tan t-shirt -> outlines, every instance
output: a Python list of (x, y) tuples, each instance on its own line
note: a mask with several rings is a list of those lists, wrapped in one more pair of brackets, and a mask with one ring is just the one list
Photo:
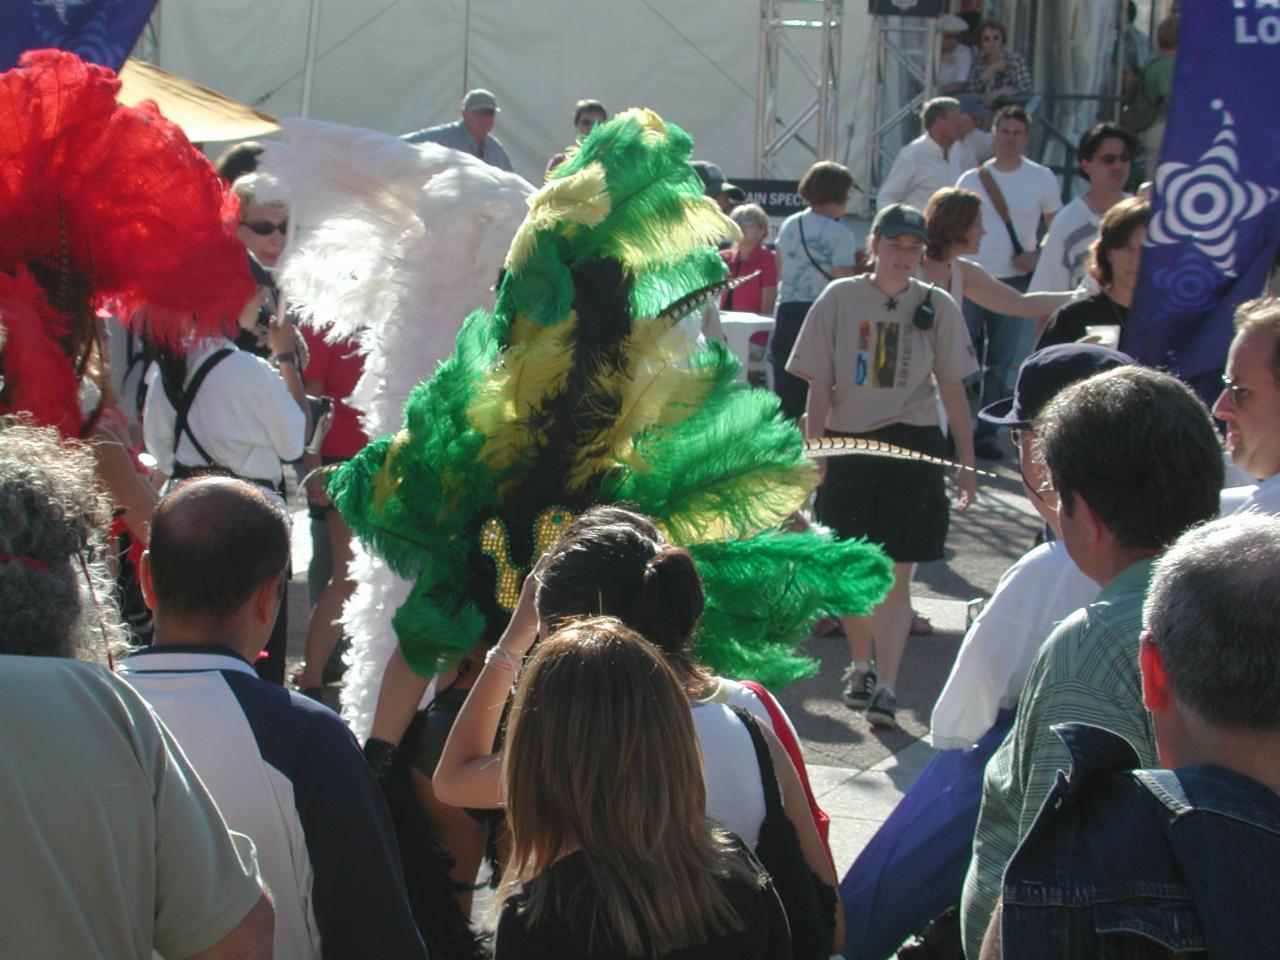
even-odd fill
[(917, 328), (911, 319), (931, 288), (913, 278), (891, 311), (887, 296), (874, 285), (869, 275), (831, 282), (811, 307), (802, 326), (787, 365), (788, 371), (809, 381), (811, 385), (829, 384), (833, 394), (826, 425), (828, 429), (859, 434), (897, 423), (924, 426), (939, 424), (935, 383), (956, 383), (978, 370), (973, 347), (959, 307), (946, 291), (932, 287), (933, 327), (925, 332)]

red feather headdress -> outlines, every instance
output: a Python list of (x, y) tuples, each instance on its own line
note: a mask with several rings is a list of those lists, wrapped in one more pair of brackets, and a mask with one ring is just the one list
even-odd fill
[[(244, 246), (235, 235), (238, 201), (207, 160), (151, 102), (128, 108), (115, 103), (120, 83), (113, 72), (62, 51), (46, 50), (24, 53), (17, 68), (0, 74), (0, 278), (0, 326), (5, 338), (0, 354), (5, 386), (0, 391), (0, 413), (26, 409), (43, 421), (51, 404), (30, 399), (72, 385), (72, 395), (60, 407), (75, 408), (75, 384), (82, 372), (95, 310), (111, 311), (133, 330), (175, 350), (189, 337), (231, 332), (241, 307), (254, 292)], [(33, 316), (63, 355), (60, 360), (34, 335)]]

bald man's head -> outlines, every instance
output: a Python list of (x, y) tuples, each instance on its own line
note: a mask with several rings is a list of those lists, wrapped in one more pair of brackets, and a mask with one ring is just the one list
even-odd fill
[(229, 477), (201, 477), (182, 483), (160, 500), (153, 517), (148, 551), (157, 617), (217, 621), (235, 614), (258, 589), (285, 570), (290, 555), (288, 518), (280, 502), (255, 484)]

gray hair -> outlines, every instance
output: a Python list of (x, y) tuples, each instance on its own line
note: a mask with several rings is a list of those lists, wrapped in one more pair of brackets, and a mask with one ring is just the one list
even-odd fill
[(1176, 702), (1216, 726), (1260, 730), (1280, 729), (1280, 638), (1275, 627), (1280, 621), (1280, 517), (1247, 514), (1227, 517), (1195, 528), (1183, 535), (1157, 563), (1145, 600), (1144, 623), (1160, 653)]
[(232, 189), (240, 200), (242, 212), (251, 204), (288, 206), (290, 201), (290, 193), (286, 185), (272, 174), (256, 171), (239, 177), (232, 183)]
[(1047, 466), (1067, 516), (1074, 516), (1075, 497), (1082, 497), (1122, 547), (1162, 551), (1188, 528), (1217, 515), (1224, 472), (1221, 446), (1207, 409), (1191, 390), (1171, 375), (1135, 365), (1103, 372), (1064, 389), (1050, 401), (1035, 420), (1037, 454)]
[(127, 634), (114, 598), (112, 576), (105, 562), (105, 533), (111, 521), (110, 503), (95, 482), (95, 455), (82, 443), (62, 440), (56, 431), (19, 420), (0, 421), (0, 553), (8, 558), (0, 564), (0, 653), (77, 658), (106, 663), (108, 653), (124, 648)]
[(931, 129), (935, 122), (953, 111), (961, 108), (960, 100), (950, 97), (937, 97), (926, 102), (923, 107), (922, 114), (922, 122), (926, 130)]
[(770, 224), (768, 216), (764, 209), (759, 205), (754, 203), (743, 203), (734, 208), (729, 218), (740, 226), (746, 223), (751, 223), (769, 232)]

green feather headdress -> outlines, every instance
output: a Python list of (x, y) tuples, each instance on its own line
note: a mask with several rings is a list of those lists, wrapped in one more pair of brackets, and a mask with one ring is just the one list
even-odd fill
[(835, 541), (826, 533), (782, 531), (780, 524), (807, 499), (817, 480), (796, 427), (781, 418), (775, 396), (737, 383), (738, 362), (722, 344), (701, 339), (687, 317), (718, 293), (727, 272), (714, 244), (737, 229), (703, 193), (701, 182), (688, 163), (692, 144), (686, 133), (647, 110), (632, 110), (597, 128), (536, 195), (508, 254), (493, 314), (471, 314), (458, 336), (455, 354), (409, 396), (401, 431), (375, 441), (329, 480), (336, 505), (366, 545), (415, 586), (393, 620), (403, 651), (413, 669), (431, 675), (466, 653), (485, 635), (495, 639), (508, 613), (498, 602), (495, 558), (481, 549), (481, 529), (502, 529), (511, 563), (524, 569), (535, 559), (535, 525), (551, 507), (576, 513), (597, 502), (624, 502), (653, 517), (672, 542), (690, 548), (703, 576), (708, 606), (694, 650), (712, 669), (777, 685), (812, 672), (811, 662), (794, 654), (794, 645), (819, 615), (868, 612), (891, 585), (890, 563), (874, 545)]

